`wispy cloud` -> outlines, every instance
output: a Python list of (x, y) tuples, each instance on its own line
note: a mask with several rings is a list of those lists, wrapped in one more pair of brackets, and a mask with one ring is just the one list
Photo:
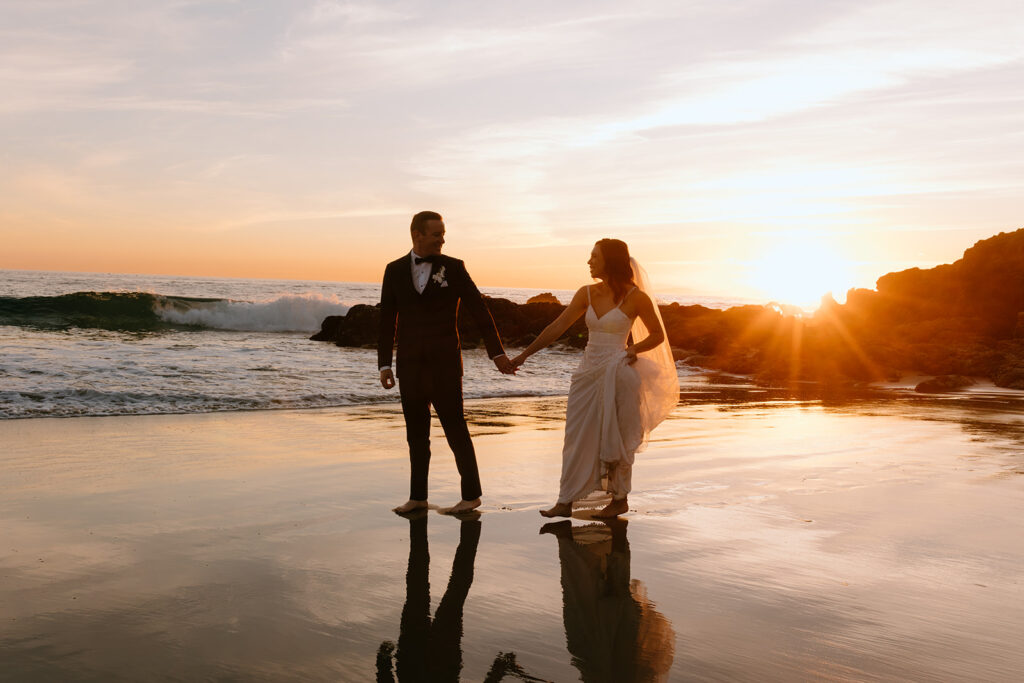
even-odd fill
[[(412, 207), (433, 206), (465, 223), (491, 225), (520, 247), (570, 251), (599, 233), (617, 233), (657, 251), (664, 261), (722, 262), (724, 251), (708, 234), (734, 244), (773, 230), (814, 229), (847, 236), (859, 228), (890, 235), (929, 227), (981, 231), (1018, 222), (1024, 182), (1024, 26), (1016, 2), (980, 0), (966, 7), (915, 0), (855, 3), (796, 0), (590, 2), (436, 3), (425, 0), (266, 2), (182, 0), (146, 3), (129, 0), (11, 0), (0, 7), (0, 121), (5, 128), (0, 199), (7, 216), (45, 215), (69, 225), (118, 217), (163, 229), (269, 231), (271, 225), (387, 220)], [(961, 238), (915, 247), (895, 239), (908, 262), (942, 258), (963, 247)], [(482, 232), (462, 244), (485, 258), (494, 240)], [(399, 226), (392, 242), (403, 245), (407, 237)]]
[[(567, 202), (576, 206), (579, 222), (594, 224), (641, 222), (734, 221), (744, 224), (847, 222), (856, 198), (945, 192), (978, 184), (992, 187), (993, 180), (964, 172), (968, 158), (948, 159), (941, 180), (918, 160), (943, 142), (939, 130), (917, 135), (921, 115), (897, 100), (906, 92), (1019, 64), (1022, 43), (997, 42), (1016, 29), (993, 28), (987, 33), (960, 32), (959, 14), (943, 16), (905, 7), (843, 11), (778, 44), (764, 55), (744, 51), (681, 67), (667, 63), (643, 98), (624, 101), (608, 111), (585, 111), (573, 116), (526, 118), (504, 125), (489, 124), (457, 133), (431, 149), (419, 189), (452, 197), (469, 187), (474, 197), (520, 196), (528, 199), (515, 205), (536, 223), (565, 225), (563, 216), (546, 220), (544, 214)], [(908, 40), (907, 31), (886, 24), (915, 14), (928, 17), (920, 35)], [(994, 182), (1021, 185), (1019, 171)], [(871, 111), (871, 107), (889, 97), (888, 112)], [(948, 104), (965, 101), (947, 91)], [(892, 134), (870, 129), (886, 125)], [(993, 19), (969, 20), (968, 27)]]

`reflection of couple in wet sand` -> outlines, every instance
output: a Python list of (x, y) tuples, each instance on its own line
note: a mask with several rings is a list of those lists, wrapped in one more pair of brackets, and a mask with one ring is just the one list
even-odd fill
[(673, 660), (675, 635), (670, 623), (647, 598), (645, 588), (640, 581), (631, 579), (630, 551), (626, 532), (628, 521), (618, 519), (605, 519), (602, 524), (574, 526), (567, 520), (546, 524), (541, 532), (554, 534), (558, 540), (563, 596), (563, 616), (567, 645), (573, 661), (584, 682), (666, 681)]
[[(397, 650), (392, 642), (382, 643), (377, 655), (377, 681), (384, 681), (404, 681), (459, 681), (462, 664), (461, 639), (463, 632), (463, 607), (473, 579), (475, 557), (481, 531), (481, 521), (464, 519), (461, 524), (459, 544), (453, 562), (449, 584), (432, 620), (430, 614), (429, 571), (429, 557), (426, 514), (421, 512), (410, 519), (409, 557), (406, 578), (406, 600), (402, 613)], [(391, 667), (393, 654), (395, 667)]]
[[(664, 681), (673, 660), (675, 635), (670, 623), (653, 607), (640, 581), (631, 579), (627, 521), (609, 518), (604, 523), (573, 527), (568, 520), (546, 524), (540, 531), (553, 534), (558, 540), (563, 596), (563, 620), (567, 645), (573, 664), (586, 682)], [(448, 585), (432, 620), (430, 616), (429, 561), (426, 513), (411, 514), (409, 557), (406, 581), (406, 594), (397, 646), (391, 642), (382, 642), (377, 655), (377, 682), (460, 681), (462, 666), (463, 607), (472, 583), (475, 557), (481, 533), (480, 519), (464, 519)], [(517, 663), (515, 653), (497, 653), (484, 682), (497, 683), (504, 680), (545, 681), (528, 673)]]
[[(461, 477), (461, 501), (442, 512), (464, 514), (480, 506), (481, 489), (476, 457), (463, 413), (462, 362), (456, 318), (461, 304), (474, 317), (491, 359), (500, 372), (512, 375), (530, 356), (556, 340), (583, 314), (590, 336), (580, 365), (572, 375), (567, 405), (560, 488), (556, 504), (540, 513), (547, 517), (572, 516), (572, 503), (601, 488), (612, 494), (612, 501), (595, 516), (612, 518), (627, 511), (634, 454), (642, 448), (650, 431), (665, 418), (678, 401), (678, 378), (661, 317), (651, 295), (645, 272), (629, 255), (626, 243), (604, 238), (595, 244), (588, 262), (591, 276), (600, 282), (580, 288), (564, 311), (514, 360), (506, 356), (493, 321), (480, 294), (461, 261), (441, 254), (446, 229), (440, 214), (422, 211), (411, 220), (412, 251), (388, 265), (383, 279), (378, 360), (381, 385), (392, 389), (397, 374), (410, 455), (411, 477), (409, 500), (394, 511), (405, 514), (427, 506), (427, 480), (430, 456), (430, 405), (437, 413)], [(397, 341), (396, 373), (390, 368)]]

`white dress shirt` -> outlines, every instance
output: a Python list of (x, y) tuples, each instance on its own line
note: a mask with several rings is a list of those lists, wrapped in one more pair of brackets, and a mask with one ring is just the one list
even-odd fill
[(422, 258), (413, 251), (410, 251), (410, 263), (412, 271), (412, 279), (415, 287), (418, 293), (422, 294), (430, 278), (432, 268), (432, 264), (426, 261), (416, 264), (416, 258)]

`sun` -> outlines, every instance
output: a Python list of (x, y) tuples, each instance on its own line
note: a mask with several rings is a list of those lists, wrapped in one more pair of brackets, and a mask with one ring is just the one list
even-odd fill
[(822, 296), (830, 292), (842, 302), (848, 289), (854, 286), (853, 266), (849, 260), (843, 257), (835, 247), (823, 240), (813, 237), (787, 237), (783, 241), (775, 243), (754, 260), (750, 274), (750, 284), (768, 298), (779, 303), (796, 305), (808, 309), (816, 309)]

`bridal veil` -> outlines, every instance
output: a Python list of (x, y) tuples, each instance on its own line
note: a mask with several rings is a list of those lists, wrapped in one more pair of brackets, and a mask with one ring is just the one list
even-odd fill
[[(634, 366), (641, 380), (639, 399), (640, 403), (639, 408), (641, 424), (643, 429), (643, 440), (638, 450), (642, 450), (646, 445), (650, 432), (665, 419), (678, 403), (679, 397), (679, 385), (677, 372), (666, 330), (646, 272), (638, 263), (635, 258), (629, 258), (635, 285), (650, 297), (659, 323), (665, 332), (665, 340), (653, 349), (639, 354)], [(651, 333), (638, 315), (632, 324), (631, 332), (634, 342), (644, 339)]]

